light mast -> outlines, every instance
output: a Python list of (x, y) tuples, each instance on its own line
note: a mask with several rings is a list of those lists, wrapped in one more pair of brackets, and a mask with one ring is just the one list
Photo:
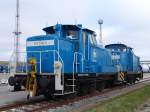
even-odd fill
[(103, 20), (101, 19), (98, 20), (99, 28), (101, 29), (99, 29), (100, 31), (99, 36), (101, 45), (102, 43), (102, 28)]
[(15, 66), (14, 64), (15, 71), (16, 73), (16, 69), (19, 62), (19, 56), (20, 42), (20, 34), (21, 36), (20, 27), (20, 11), (19, 0), (16, 0), (16, 15), (15, 19), (16, 17), (15, 22), (16, 20), (15, 24), (16, 26), (15, 27), (15, 31), (13, 33), (15, 34), (14, 45), (14, 49), (15, 57), (14, 62)]

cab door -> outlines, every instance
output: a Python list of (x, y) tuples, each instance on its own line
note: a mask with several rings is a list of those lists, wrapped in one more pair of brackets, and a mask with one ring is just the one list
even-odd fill
[(85, 72), (89, 72), (89, 60), (90, 56), (89, 58), (90, 54), (89, 56), (90, 49), (89, 44), (89, 36), (87, 32), (83, 32), (82, 38), (83, 36), (82, 40), (83, 38), (82, 42), (83, 48), (83, 56), (85, 68), (85, 70), (84, 68)]

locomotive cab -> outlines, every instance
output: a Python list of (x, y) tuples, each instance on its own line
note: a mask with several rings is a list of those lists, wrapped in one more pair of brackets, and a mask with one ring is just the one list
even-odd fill
[(79, 30), (81, 29), (82, 25), (63, 25), (57, 24), (57, 25), (44, 28), (43, 30), (46, 32), (46, 35), (53, 35), (53, 34), (57, 35), (57, 38), (62, 39), (68, 39), (72, 40), (79, 39)]
[(126, 81), (132, 83), (139, 79), (137, 78), (142, 78), (143, 74), (142, 76), (142, 71), (140, 65), (140, 61), (139, 57), (137, 57), (134, 53), (132, 48), (127, 46), (123, 44), (108, 44), (110, 45), (106, 45), (105, 48), (109, 49), (111, 52), (112, 56), (112, 60), (114, 64), (114, 66), (115, 64), (117, 68), (118, 66), (118, 72), (122, 73), (118, 75), (120, 80), (124, 79)]

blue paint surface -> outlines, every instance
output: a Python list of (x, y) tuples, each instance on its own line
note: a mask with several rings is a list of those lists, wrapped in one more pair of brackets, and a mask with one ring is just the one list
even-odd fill
[[(83, 28), (82, 25), (65, 25), (57, 24), (54, 26), (48, 27), (43, 29), (46, 33), (46, 35), (45, 35), (30, 37), (27, 40), (27, 42), (31, 42), (48, 40), (52, 40), (54, 41), (54, 45), (38, 46), (27, 46), (27, 59), (34, 58), (37, 60), (37, 69), (39, 74), (41, 70), (41, 72), (44, 73), (54, 73), (54, 62), (57, 61), (63, 61), (64, 73), (69, 74), (76, 73), (81, 74), (88, 73), (99, 74), (116, 73), (118, 72), (116, 66), (118, 63), (121, 67), (121, 71), (138, 71), (139, 62), (139, 58), (132, 53), (132, 49), (122, 44), (111, 44), (106, 46), (106, 48), (101, 47), (97, 45), (96, 36), (95, 37), (95, 32), (89, 29)], [(116, 55), (120, 56), (120, 58), (116, 60), (112, 60), (112, 55)], [(41, 62), (41, 67), (40, 65)]]

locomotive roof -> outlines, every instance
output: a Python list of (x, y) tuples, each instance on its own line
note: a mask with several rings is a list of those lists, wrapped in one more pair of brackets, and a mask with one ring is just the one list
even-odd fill
[[(81, 29), (82, 25), (78, 24), (80, 25), (62, 25), (62, 28), (65, 30), (77, 30), (77, 31)], [(50, 27), (43, 28), (44, 31), (48, 33), (50, 33), (54, 32), (54, 26), (50, 26)], [(95, 33), (95, 32), (89, 29), (85, 28), (83, 28), (83, 31), (86, 31), (90, 33)]]
[(62, 25), (62, 28), (66, 30), (70, 29), (71, 30), (80, 30), (81, 28), (79, 26), (75, 25)]
[(124, 44), (109, 44), (104, 47), (106, 48), (114, 46), (118, 46), (126, 48), (130, 48)]
[[(66, 30), (68, 29), (75, 30), (80, 30), (80, 27), (76, 25), (62, 25), (62, 28)], [(54, 26), (50, 26), (50, 27), (43, 28), (44, 31), (49, 32), (52, 30), (54, 30)]]
[(95, 32), (89, 29), (85, 28), (84, 27), (83, 31), (86, 31), (90, 33), (95, 33)]
[(54, 26), (50, 26), (50, 27), (43, 28), (43, 32), (44, 31), (48, 33), (56, 32), (54, 30)]

